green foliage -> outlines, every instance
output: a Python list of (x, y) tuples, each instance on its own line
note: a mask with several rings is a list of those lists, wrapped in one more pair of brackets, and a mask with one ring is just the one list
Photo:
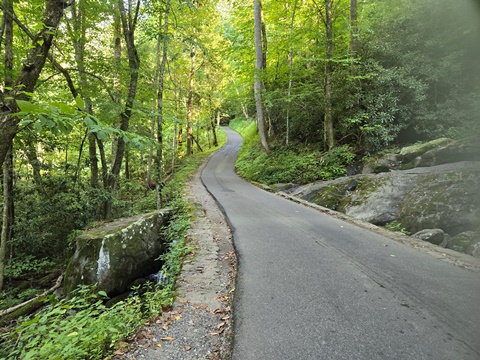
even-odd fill
[[(64, 299), (56, 303), (48, 305), (31, 319), (27, 319), (12, 332), (1, 336), (4, 343), (2, 356), (7, 359), (99, 359), (103, 359), (117, 340), (128, 336), (133, 329), (145, 320), (143, 301), (140, 297), (133, 297), (111, 308), (106, 308), (104, 304), (105, 294), (96, 292), (94, 288), (81, 286), (69, 300)], [(155, 310), (160, 311), (164, 300), (162, 292), (145, 295), (144, 297), (153, 303), (157, 301)]]
[(71, 180), (59, 174), (44, 177), (43, 186), (43, 192), (38, 192), (34, 186), (17, 181), (15, 191), (16, 195), (15, 200), (16, 222), (14, 228), (14, 237), (11, 242), (15, 247), (17, 257), (31, 255), (37, 258), (48, 257), (53, 260), (65, 256), (68, 245), (67, 240), (71, 232), (76, 229), (83, 229), (87, 223), (95, 219), (96, 210), (101, 199), (96, 198), (96, 193), (87, 189), (75, 187)]
[(385, 228), (391, 231), (400, 232), (407, 235), (411, 235), (411, 232), (410, 232), (403, 227), (398, 221), (391, 221), (385, 225)]
[[(164, 306), (171, 306), (175, 298), (175, 280), (182, 268), (183, 258), (194, 250), (186, 241), (186, 233), (189, 227), (191, 212), (189, 204), (182, 198), (182, 190), (186, 181), (189, 180), (198, 167), (205, 159), (208, 154), (198, 154), (188, 158), (166, 185), (168, 200), (166, 206), (175, 209), (171, 221), (163, 230), (162, 235), (168, 244), (167, 252), (161, 256), (163, 263), (162, 274), (171, 281), (161, 287), (148, 287), (146, 293), (141, 292), (109, 308), (104, 305), (107, 294), (95, 291), (94, 287), (80, 286), (69, 300), (63, 299), (56, 302), (53, 297), (49, 299), (51, 303), (33, 317), (24, 319), (13, 331), (0, 337), (0, 358), (11, 359), (59, 359), (63, 360), (90, 359), (95, 360), (103, 359), (111, 353), (117, 340), (124, 339), (146, 320), (159, 314)], [(38, 263), (32, 258), (32, 263)]]
[(56, 265), (57, 264), (46, 258), (42, 259), (37, 259), (32, 255), (28, 255), (21, 258), (12, 258), (7, 264), (5, 270), (5, 277), (14, 278), (19, 278), (27, 274), (32, 273), (42, 273)]
[(258, 136), (256, 133), (256, 127), (254, 122), (243, 124), (237, 122), (232, 125), (241, 131), (244, 141), (236, 163), (236, 169), (241, 176), (249, 180), (267, 184), (286, 183), (292, 183), (303, 184), (319, 180), (329, 180), (346, 175), (346, 167), (351, 164), (356, 156), (349, 147), (345, 145), (334, 149), (328, 152), (313, 151), (308, 148), (301, 149), (298, 145), (295, 151), (290, 148), (284, 148), (280, 146), (274, 147), (271, 154), (266, 154), (258, 143)]
[(0, 310), (4, 310), (17, 305), (34, 297), (39, 294), (39, 289), (30, 288), (25, 290), (15, 289), (12, 291), (5, 291), (2, 295), (0, 299)]

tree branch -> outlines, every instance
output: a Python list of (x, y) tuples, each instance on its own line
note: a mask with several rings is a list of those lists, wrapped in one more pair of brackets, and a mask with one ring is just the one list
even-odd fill
[(18, 27), (24, 31), (31, 40), (33, 40), (36, 38), (35, 37), (30, 31), (18, 18), (15, 14), (16, 13), (11, 13), (7, 10), (5, 10), (3, 4), (0, 3), (0, 10), (1, 10), (6, 14), (11, 17), (13, 21), (17, 24)]
[(17, 310), (31, 303), (40, 298), (50, 294), (60, 287), (63, 279), (63, 274), (61, 274), (57, 280), (54, 286), (36, 297), (17, 305), (5, 310), (0, 311), (0, 318)]

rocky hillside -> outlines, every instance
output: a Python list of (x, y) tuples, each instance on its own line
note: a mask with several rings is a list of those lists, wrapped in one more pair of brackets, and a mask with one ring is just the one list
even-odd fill
[(440, 139), (428, 143), (406, 147), (395, 153), (390, 153), (367, 161), (362, 167), (358, 174), (330, 181), (323, 181), (301, 186), (292, 186), (286, 192), (309, 201), (371, 223), (407, 233), (438, 245), (480, 257), (480, 142), (462, 142), (445, 139)]

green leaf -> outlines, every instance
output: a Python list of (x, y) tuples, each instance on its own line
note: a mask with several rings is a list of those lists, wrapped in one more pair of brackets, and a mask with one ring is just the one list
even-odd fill
[(22, 100), (16, 100), (18, 106), (22, 112), (33, 113), (37, 113), (40, 109), (40, 107), (28, 101)]
[(20, 121), (19, 126), (25, 126), (30, 124), (34, 122), (34, 120), (30, 119), (22, 119), (24, 120)]
[(61, 102), (52, 102), (51, 105), (59, 109), (62, 113), (70, 115), (74, 114), (76, 110), (76, 108), (65, 103)]
[(82, 111), (86, 110), (85, 109), (85, 103), (83, 99), (79, 96), (78, 95), (75, 99), (76, 104), (78, 108)]

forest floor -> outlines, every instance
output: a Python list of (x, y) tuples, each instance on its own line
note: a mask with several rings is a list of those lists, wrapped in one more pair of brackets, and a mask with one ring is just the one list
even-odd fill
[(200, 179), (202, 166), (186, 186), (185, 196), (194, 210), (194, 215), (188, 235), (189, 243), (194, 249), (193, 254), (185, 259), (181, 275), (177, 280), (178, 295), (172, 308), (147, 323), (125, 342), (117, 343), (117, 349), (112, 360), (129, 359), (141, 360), (166, 359), (171, 360), (180, 359), (184, 360), (197, 359), (229, 359), (233, 333), (231, 307), (235, 281), (236, 261), (230, 229), (225, 218), (212, 197), (206, 190)]

